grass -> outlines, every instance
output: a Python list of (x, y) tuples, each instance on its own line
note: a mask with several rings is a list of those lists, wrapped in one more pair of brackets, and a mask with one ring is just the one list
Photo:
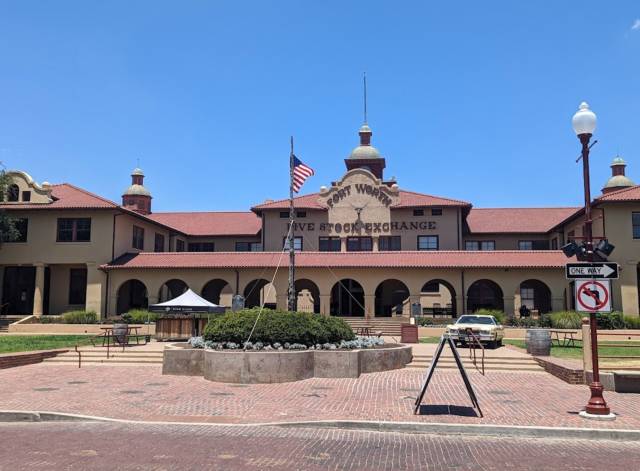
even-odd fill
[(2, 335), (0, 338), (0, 353), (8, 353), (56, 349), (71, 347), (72, 348), (77, 344), (88, 344), (91, 336), (83, 335)]
[[(607, 341), (607, 346), (599, 346), (598, 351), (600, 356), (640, 356), (640, 344), (637, 342), (632, 343), (636, 347), (618, 347), (609, 345), (617, 342)], [(552, 345), (551, 352), (551, 356), (561, 358), (582, 359), (582, 347), (581, 342), (576, 342), (577, 346), (575, 347), (561, 347), (563, 346)], [(526, 350), (525, 340), (504, 339), (503, 343), (513, 345)], [(624, 361), (624, 359), (604, 359), (607, 361)], [(617, 343), (624, 344), (629, 342), (619, 342)]]
[(434, 344), (435, 344), (439, 343), (440, 339), (440, 337), (423, 337), (419, 339), (419, 343)]

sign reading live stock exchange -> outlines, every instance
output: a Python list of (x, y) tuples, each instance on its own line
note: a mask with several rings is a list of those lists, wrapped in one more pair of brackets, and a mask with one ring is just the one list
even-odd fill
[(424, 230), (435, 230), (437, 226), (435, 221), (399, 221), (379, 223), (368, 223), (357, 221), (356, 222), (334, 223), (312, 223), (301, 223), (293, 222), (294, 231), (313, 231), (317, 230), (321, 232), (350, 233), (364, 231), (370, 233), (387, 233), (393, 231)]

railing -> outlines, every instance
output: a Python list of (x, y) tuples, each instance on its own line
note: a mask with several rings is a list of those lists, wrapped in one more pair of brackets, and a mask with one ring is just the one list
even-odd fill
[[(626, 337), (626, 340), (630, 340), (635, 343), (622, 343), (621, 341), (611, 340), (602, 342), (598, 340), (598, 347), (630, 348), (640, 348), (640, 333), (622, 333), (606, 331), (607, 332), (598, 332), (598, 334), (602, 335), (618, 337)], [(640, 360), (640, 356), (636, 355), (599, 355), (599, 359), (604, 360)], [(635, 340), (631, 338), (635, 336)], [(620, 369), (624, 369), (624, 367), (620, 367)]]
[[(485, 373), (485, 349), (478, 337), (474, 334), (470, 328), (465, 329), (465, 334), (467, 337), (467, 342), (469, 350), (469, 358), (472, 362), (478, 372), (479, 371), (484, 377)], [(476, 349), (480, 348), (482, 354), (481, 357), (481, 371), (478, 367), (477, 362), (477, 358)], [(471, 340), (469, 343), (469, 339)]]
[[(95, 340), (102, 340), (102, 347), (106, 346), (106, 358), (110, 360), (111, 352), (111, 348), (115, 348), (121, 345), (123, 354), (127, 345), (128, 346), (131, 338), (136, 338), (137, 341), (141, 337), (146, 337), (146, 335), (136, 334), (130, 334), (128, 333), (115, 335), (106, 331), (105, 333), (95, 336), (89, 337), (88, 340), (94, 348), (96, 345)], [(74, 348), (76, 353), (78, 354), (78, 367), (81, 368), (82, 357), (81, 352), (78, 348), (82, 344), (77, 342)], [(113, 338), (113, 345), (111, 341)]]

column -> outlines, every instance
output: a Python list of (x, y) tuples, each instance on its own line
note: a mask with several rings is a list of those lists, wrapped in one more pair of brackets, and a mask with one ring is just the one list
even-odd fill
[(341, 246), (341, 252), (346, 252), (347, 250), (347, 239), (346, 237), (342, 237), (340, 238)]
[(35, 285), (33, 303), (33, 309), (32, 313), (37, 317), (41, 317), (43, 313), (43, 304), (45, 284), (45, 267), (43, 263), (34, 264), (36, 268)]
[(365, 295), (364, 298), (365, 304), (364, 302), (365, 312), (365, 318), (370, 319), (374, 318), (375, 316), (375, 295)]
[(514, 307), (515, 297), (513, 296), (504, 296), (503, 299), (504, 312), (507, 316), (512, 317), (514, 313)]
[(330, 294), (321, 294), (320, 297), (320, 312), (322, 315), (329, 316), (330, 314), (330, 302), (331, 298)]
[(372, 238), (372, 249), (374, 252), (378, 252), (379, 250), (379, 238), (380, 237), (376, 236)]
[(105, 316), (103, 301), (104, 292), (106, 285), (106, 274), (100, 270), (95, 262), (89, 262), (86, 264), (87, 268), (87, 277), (86, 292), (85, 309), (88, 311), (95, 311), (99, 318), (101, 318)]
[(276, 297), (276, 303), (277, 309), (286, 311), (288, 308), (288, 297), (285, 293), (285, 295), (277, 294)]

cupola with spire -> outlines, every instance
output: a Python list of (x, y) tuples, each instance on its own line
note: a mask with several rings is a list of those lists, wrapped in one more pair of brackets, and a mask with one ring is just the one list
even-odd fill
[(604, 194), (625, 188), (634, 186), (633, 181), (625, 175), (626, 162), (619, 156), (616, 156), (611, 164), (612, 174), (611, 178), (607, 182), (602, 190)]
[(348, 170), (359, 168), (364, 168), (372, 172), (378, 178), (383, 179), (383, 171), (386, 165), (385, 159), (381, 156), (379, 152), (375, 147), (371, 145), (371, 141), (372, 131), (366, 122), (359, 128), (360, 145), (353, 149), (349, 157), (345, 159), (345, 163)]
[(132, 179), (132, 183), (126, 190), (122, 196), (122, 206), (126, 208), (137, 212), (141, 214), (146, 215), (151, 213), (151, 201), (152, 197), (150, 192), (145, 188), (143, 183), (144, 177), (143, 171), (139, 168), (135, 168), (131, 175)]

